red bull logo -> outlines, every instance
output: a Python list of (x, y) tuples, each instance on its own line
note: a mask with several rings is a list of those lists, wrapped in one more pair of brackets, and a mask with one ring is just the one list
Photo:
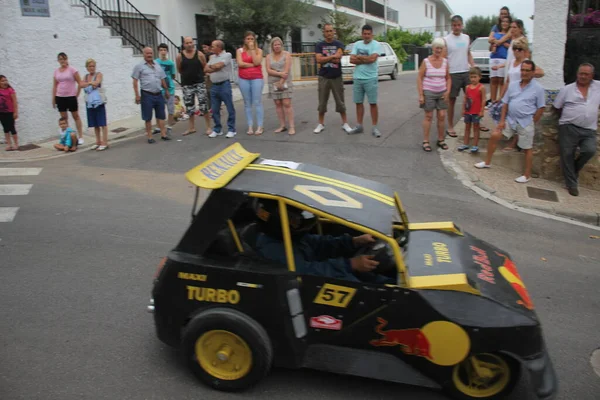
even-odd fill
[(370, 341), (370, 344), (377, 347), (384, 346), (401, 346), (401, 351), (406, 354), (432, 359), (430, 352), (430, 344), (427, 338), (421, 330), (417, 328), (407, 329), (388, 330), (384, 331), (382, 330), (389, 322), (381, 318), (377, 318), (379, 325), (374, 329), (378, 334), (382, 335), (382, 338)]
[(502, 266), (497, 269), (503, 277), (510, 283), (513, 288), (522, 299), (516, 302), (530, 310), (534, 308), (532, 301), (524, 284), (518, 272), (514, 263), (506, 256), (502, 254), (496, 252), (497, 255), (504, 258), (504, 262)]

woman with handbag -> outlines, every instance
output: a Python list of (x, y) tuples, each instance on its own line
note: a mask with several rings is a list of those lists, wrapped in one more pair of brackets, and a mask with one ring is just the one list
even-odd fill
[[(92, 148), (93, 150), (102, 151), (108, 147), (108, 134), (106, 112), (105, 104), (106, 98), (102, 84), (103, 77), (102, 73), (96, 71), (96, 61), (93, 59), (88, 59), (85, 65), (88, 72), (82, 81), (81, 86), (84, 90), (86, 105), (88, 125), (89, 128), (94, 128), (96, 139), (96, 143)], [(102, 128), (102, 137), (99, 133)]]

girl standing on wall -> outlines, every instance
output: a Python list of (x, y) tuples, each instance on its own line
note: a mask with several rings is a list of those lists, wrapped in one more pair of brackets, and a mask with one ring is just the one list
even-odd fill
[[(15, 122), (18, 118), (18, 106), (16, 94), (14, 90), (9, 84), (7, 79), (4, 75), (0, 75), (0, 122), (2, 125), (5, 136), (7, 146), (5, 150), (8, 151), (19, 150), (19, 147), (17, 133), (15, 126)], [(14, 144), (15, 145), (11, 145), (11, 137)]]
[[(243, 47), (237, 50), (236, 55), (236, 59), (239, 71), (239, 87), (244, 101), (246, 117), (248, 125), (247, 135), (261, 135), (264, 131), (263, 127), (264, 113), (262, 101), (262, 93), (264, 85), (262, 66), (263, 53), (256, 43), (256, 36), (253, 32), (249, 31), (245, 33)], [(253, 107), (256, 108), (257, 130), (253, 131)]]
[(60, 52), (57, 57), (60, 67), (55, 70), (53, 80), (52, 103), (53, 108), (57, 108), (62, 118), (68, 118), (68, 111), (70, 111), (75, 122), (78, 134), (78, 145), (84, 144), (82, 122), (78, 112), (78, 98), (81, 88), (81, 80), (77, 69), (69, 65), (67, 54)]

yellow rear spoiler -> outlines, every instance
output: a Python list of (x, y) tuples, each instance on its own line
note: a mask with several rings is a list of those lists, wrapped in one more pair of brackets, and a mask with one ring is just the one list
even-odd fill
[(236, 142), (222, 151), (216, 154), (204, 162), (188, 171), (185, 176), (188, 181), (197, 186), (204, 189), (216, 189), (223, 188), (245, 168), (261, 155), (258, 153), (251, 153), (244, 149), (242, 145)]

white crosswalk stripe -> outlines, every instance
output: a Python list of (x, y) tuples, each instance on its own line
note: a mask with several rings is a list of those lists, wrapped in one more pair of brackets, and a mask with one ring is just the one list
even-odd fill
[(19, 207), (0, 207), (0, 222), (12, 222), (16, 215), (18, 210), (19, 210)]
[[(24, 196), (29, 194), (34, 184), (24, 183), (4, 183), (0, 180), (0, 198), (2, 198), (2, 205), (0, 208), (0, 223), (5, 222), (13, 222), (20, 208), (14, 204), (13, 198), (8, 196)], [(40, 175), (42, 168), (0, 168), (0, 177), (23, 177), (24, 180), (28, 177)]]
[(0, 176), (4, 177), (7, 176), (32, 176), (39, 175), (42, 170), (42, 168), (0, 168)]
[(33, 185), (31, 184), (0, 184), (0, 195), (27, 195), (31, 189)]

